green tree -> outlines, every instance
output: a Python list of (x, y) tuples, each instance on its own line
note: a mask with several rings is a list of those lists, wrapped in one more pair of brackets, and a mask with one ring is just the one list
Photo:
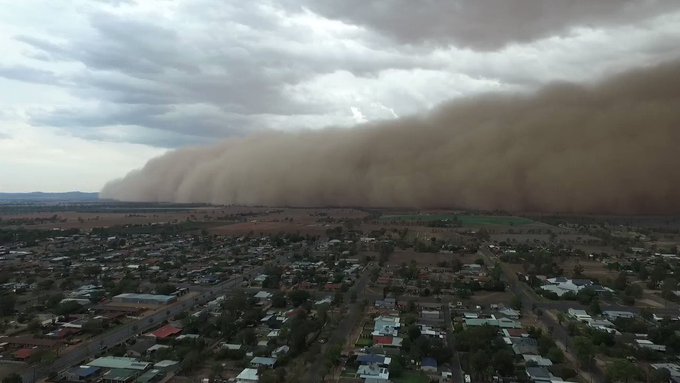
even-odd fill
[(608, 364), (606, 371), (607, 378), (611, 382), (620, 382), (627, 383), (633, 381), (637, 381), (642, 378), (642, 372), (636, 365), (629, 361), (625, 359), (618, 359)]
[(590, 366), (593, 360), (595, 353), (595, 348), (589, 338), (583, 336), (579, 336), (575, 338), (573, 344), (574, 350), (577, 358), (583, 367)]
[(16, 293), (8, 292), (0, 295), (0, 316), (6, 316), (14, 314), (16, 302)]
[(12, 373), (6, 376), (2, 379), (2, 383), (22, 383), (22, 378), (19, 374), (15, 373)]
[(293, 305), (297, 307), (301, 305), (310, 299), (310, 293), (304, 290), (296, 290), (289, 293), (288, 297)]
[(592, 300), (589, 306), (589, 310), (591, 314), (596, 316), (602, 314), (602, 310), (600, 306), (599, 302), (600, 301), (596, 298)]
[(388, 370), (390, 374), (390, 378), (398, 378), (403, 374), (404, 368), (400, 358), (393, 358), (389, 366)]
[(272, 307), (277, 308), (285, 308), (286, 306), (286, 297), (284, 293), (279, 291), (277, 291), (273, 294), (271, 302), (272, 303)]

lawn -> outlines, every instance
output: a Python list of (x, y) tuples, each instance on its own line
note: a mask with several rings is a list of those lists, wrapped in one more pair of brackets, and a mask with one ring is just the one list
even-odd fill
[(491, 225), (502, 226), (516, 226), (529, 224), (535, 222), (530, 219), (522, 217), (510, 216), (476, 215), (446, 215), (429, 214), (425, 215), (385, 215), (378, 218), (382, 221), (387, 222), (431, 222), (451, 220), (457, 219), (464, 226), (487, 226)]
[(401, 377), (392, 379), (395, 383), (429, 383), (429, 378), (424, 374), (420, 372), (410, 371), (402, 373), (404, 374)]
[(355, 346), (360, 347), (368, 347), (373, 345), (373, 341), (371, 339), (367, 339), (364, 338), (360, 339), (356, 342)]

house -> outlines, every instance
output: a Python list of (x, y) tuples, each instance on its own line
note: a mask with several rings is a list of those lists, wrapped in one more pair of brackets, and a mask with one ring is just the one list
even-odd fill
[(427, 372), (437, 372), (438, 368), (436, 359), (428, 357), (422, 359), (421, 366), (421, 370)]
[(520, 312), (511, 308), (504, 308), (499, 310), (498, 309), (498, 313), (505, 317), (516, 320), (520, 318), (521, 314)]
[(584, 279), (570, 279), (563, 277), (556, 277), (546, 279), (546, 285), (541, 286), (541, 289), (552, 292), (561, 297), (565, 294), (569, 293), (576, 294), (582, 290), (587, 288), (599, 293), (610, 293), (614, 290), (593, 283), (592, 281)]
[(106, 372), (102, 377), (104, 383), (125, 383), (132, 382), (138, 375), (140, 371), (119, 368), (115, 368)]
[(530, 381), (534, 382), (549, 383), (554, 379), (553, 375), (550, 372), (546, 367), (526, 367), (525, 371)]
[(658, 363), (656, 364), (651, 364), (651, 367), (656, 370), (663, 369), (665, 369), (669, 371), (671, 377), (673, 377), (680, 378), (680, 365), (679, 365), (675, 363)]
[(31, 356), (39, 349), (35, 348), (21, 348), (13, 353), (12, 356), (17, 360), (22, 361), (26, 361), (31, 358)]
[(151, 363), (139, 361), (139, 360), (135, 358), (123, 357), (118, 357), (108, 356), (98, 358), (88, 363), (86, 365), (108, 369), (119, 369), (134, 370), (143, 371), (147, 369), (151, 366)]
[(664, 352), (666, 351), (666, 346), (664, 345), (659, 345), (655, 344), (651, 341), (646, 339), (635, 339), (635, 345), (639, 348), (643, 348), (653, 350), (653, 351)]
[(254, 383), (258, 382), (259, 378), (258, 377), (258, 369), (248, 368), (243, 369), (236, 378), (236, 383)]
[(148, 370), (135, 379), (135, 383), (153, 383), (158, 381), (165, 377), (165, 372), (159, 369), (152, 369)]
[(79, 382), (89, 382), (93, 381), (98, 378), (101, 372), (101, 368), (90, 366), (77, 366), (73, 367), (62, 374), (63, 379), (64, 379), (68, 382), (78, 383)]
[(254, 296), (254, 298), (258, 299), (259, 301), (263, 301), (268, 300), (272, 298), (273, 294), (266, 291), (258, 291)]
[(357, 356), (357, 362), (361, 365), (369, 365), (374, 364), (383, 367), (388, 367), (391, 362), (391, 358), (384, 355), (378, 354), (363, 354)]
[(632, 312), (628, 311), (623, 311), (607, 310), (602, 313), (604, 317), (611, 321), (611, 320), (615, 320), (620, 318), (629, 319), (635, 318), (636, 314)]
[(372, 333), (373, 336), (397, 336), (400, 325), (400, 318), (397, 316), (380, 316), (374, 319), (374, 330)]
[(404, 338), (393, 336), (374, 336), (373, 338), (374, 346), (390, 347), (399, 348), (401, 347)]
[(497, 319), (493, 316), (489, 318), (465, 319), (464, 322), (465, 326), (470, 327), (478, 327), (488, 325), (493, 327), (506, 328), (510, 328), (519, 329), (523, 327), (520, 323), (509, 318), (501, 318)]
[(359, 378), (364, 379), (365, 382), (389, 382), (389, 373), (387, 368), (384, 368), (374, 364), (372, 365), (363, 365), (359, 366), (356, 374)]
[(276, 364), (277, 360), (276, 358), (266, 357), (254, 357), (250, 362), (250, 366), (257, 369), (258, 368), (262, 367), (269, 368), (274, 368)]
[(382, 300), (376, 300), (374, 304), (374, 307), (378, 309), (389, 310), (394, 310), (396, 306), (396, 301), (394, 297), (388, 297)]
[(166, 325), (154, 331), (149, 334), (158, 340), (163, 340), (168, 339), (177, 335), (183, 330), (175, 327), (171, 325)]
[(538, 355), (522, 355), (523, 358), (526, 364), (532, 364), (539, 367), (549, 367), (553, 365), (552, 361), (550, 359), (542, 357)]
[(535, 338), (526, 337), (528, 338), (511, 338), (512, 347), (513, 351), (516, 355), (522, 355), (526, 354), (537, 355), (538, 353), (538, 344)]
[(274, 358), (278, 358), (278, 357), (286, 355), (289, 352), (290, 348), (290, 347), (286, 345), (283, 345), (272, 351), (271, 356)]
[(592, 318), (585, 310), (570, 308), (568, 310), (568, 314), (570, 317), (575, 319), (579, 321), (583, 321), (586, 322), (592, 320)]

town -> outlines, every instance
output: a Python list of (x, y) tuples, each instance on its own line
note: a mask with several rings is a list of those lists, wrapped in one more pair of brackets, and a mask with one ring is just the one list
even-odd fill
[(11, 204), (0, 208), (0, 375), (3, 383), (64, 382), (84, 383), (229, 382), (364, 382), (368, 383), (485, 382), (680, 382), (680, 302), (679, 270), (680, 219), (643, 217), (516, 216), (500, 213), (429, 210), (274, 208), (169, 204), (85, 203), (81, 204)]

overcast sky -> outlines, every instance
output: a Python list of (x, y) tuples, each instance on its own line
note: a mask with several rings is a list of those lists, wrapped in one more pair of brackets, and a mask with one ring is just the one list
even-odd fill
[(445, 100), (487, 92), (524, 92), (551, 81), (589, 82), (632, 68), (650, 65), (680, 57), (680, 0), (561, 1), (529, 0), (449, 1), (367, 0), (229, 1), (218, 0), (0, 1), (0, 191), (97, 191), (108, 181), (143, 165), (148, 159), (174, 148), (216, 142), (226, 137), (241, 136), (268, 129), (284, 130), (317, 129), (333, 125), (362, 130), (361, 122), (388, 119), (424, 111)]

